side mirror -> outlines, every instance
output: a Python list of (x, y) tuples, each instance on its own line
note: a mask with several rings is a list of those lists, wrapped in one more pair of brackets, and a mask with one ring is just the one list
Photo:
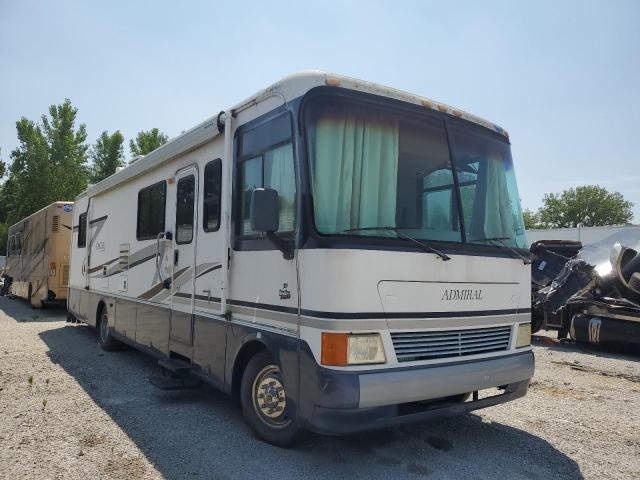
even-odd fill
[(256, 188), (252, 193), (250, 207), (250, 217), (251, 229), (254, 231), (267, 233), (279, 231), (279, 209), (278, 194), (276, 190), (268, 188)]
[(283, 239), (274, 233), (279, 230), (279, 218), (280, 216), (278, 194), (276, 190), (268, 188), (256, 188), (252, 193), (250, 207), (250, 224), (253, 231), (265, 233), (267, 238), (282, 252), (283, 256), (286, 260), (292, 260), (294, 257), (294, 249), (291, 242)]

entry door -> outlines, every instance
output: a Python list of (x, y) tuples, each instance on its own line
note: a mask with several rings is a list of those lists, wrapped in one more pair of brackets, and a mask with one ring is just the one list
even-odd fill
[(175, 219), (173, 248), (172, 303), (171, 330), (171, 341), (186, 345), (193, 345), (193, 340), (194, 283), (195, 279), (195, 257), (197, 237), (197, 221), (198, 175), (197, 166), (191, 166), (177, 172), (175, 176)]

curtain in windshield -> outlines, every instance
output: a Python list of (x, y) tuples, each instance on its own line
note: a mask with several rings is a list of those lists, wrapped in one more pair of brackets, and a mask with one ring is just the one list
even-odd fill
[(479, 134), (472, 131), (455, 128), (450, 128), (455, 164), (459, 179), (463, 216), (465, 224), (467, 241), (475, 243), (490, 243), (499, 240), (510, 246), (526, 248), (526, 243), (514, 169), (508, 144), (484, 134)]
[(398, 122), (394, 117), (362, 107), (328, 104), (320, 107), (315, 120), (310, 129), (311, 168), (316, 226), (319, 231), (325, 233), (339, 233), (349, 229), (380, 226), (395, 226), (396, 210), (399, 132)]

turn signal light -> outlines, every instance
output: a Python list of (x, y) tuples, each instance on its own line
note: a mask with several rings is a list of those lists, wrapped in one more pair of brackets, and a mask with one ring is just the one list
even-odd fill
[(382, 340), (379, 334), (358, 334), (336, 333), (329, 333), (323, 332), (322, 337), (321, 360), (322, 365), (342, 366), (364, 364), (368, 364), (385, 363), (386, 361)]

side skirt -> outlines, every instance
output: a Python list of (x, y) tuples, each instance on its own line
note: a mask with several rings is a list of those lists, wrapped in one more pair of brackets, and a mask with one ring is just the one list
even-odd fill
[[(109, 332), (115, 339), (128, 346), (158, 360), (170, 358), (163, 353), (153, 348), (142, 345), (123, 335), (110, 328), (109, 327)], [(196, 377), (215, 388), (227, 394), (231, 393), (230, 387), (210, 376), (203, 373), (198, 365), (192, 363), (191, 375)]]

